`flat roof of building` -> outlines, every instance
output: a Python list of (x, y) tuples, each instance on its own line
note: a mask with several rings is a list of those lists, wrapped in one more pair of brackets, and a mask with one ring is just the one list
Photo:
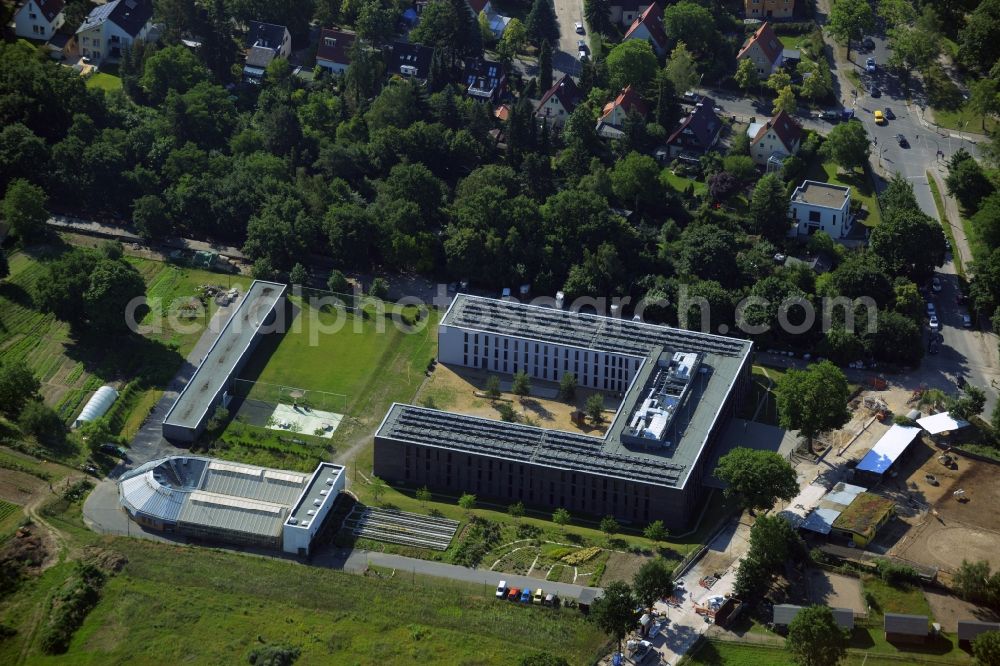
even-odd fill
[(167, 523), (195, 525), (204, 528), (263, 535), (272, 537), (280, 534), (284, 522), (299, 507), (311, 500), (310, 491), (325, 485), (326, 478), (342, 472), (342, 466), (322, 463), (313, 474), (268, 468), (196, 456), (170, 456), (151, 461), (125, 473), (119, 480), (119, 493), (122, 503), (128, 505), (132, 511)]
[[(457, 296), (441, 325), (641, 357), (643, 362), (632, 380), (615, 417), (603, 437), (517, 424), (397, 403), (390, 408), (376, 436), (438, 448), (463, 451), (498, 458), (676, 488), (683, 487), (703, 452), (710, 434), (744, 364), (748, 362), (752, 344), (747, 341), (614, 318), (589, 315), (507, 301), (462, 295)], [(659, 358), (676, 352), (698, 352), (703, 355), (698, 371), (691, 377), (688, 395), (670, 424), (666, 438), (670, 443), (626, 444), (621, 440), (638, 403), (645, 394)]]
[(894, 424), (876, 443), (858, 464), (856, 470), (882, 474), (898, 459), (920, 433), (922, 428)]
[(850, 188), (806, 179), (793, 193), (793, 201), (801, 201), (812, 205), (825, 207), (839, 210), (844, 204), (845, 200), (850, 194)]
[(255, 280), (186, 385), (166, 415), (163, 424), (195, 429), (199, 426), (209, 405), (231, 375), (265, 320), (286, 290), (285, 284)]
[(288, 520), (289, 525), (299, 524), (306, 528), (311, 519), (310, 511), (316, 512), (327, 502), (335, 501), (335, 495), (331, 492), (336, 483), (339, 476), (343, 474), (344, 467), (333, 463), (321, 462), (314, 473), (305, 489), (301, 494), (294, 506)]
[(856, 496), (849, 506), (844, 509), (832, 524), (835, 529), (847, 530), (860, 535), (867, 535), (888, 513), (892, 512), (895, 506), (895, 501), (867, 492), (863, 492)]
[(625, 319), (577, 312), (505, 300), (458, 294), (440, 323), (441, 327), (450, 327), (510, 336), (542, 342), (586, 349), (646, 357), (653, 347), (660, 346), (671, 350), (696, 352), (721, 356), (741, 357), (749, 353), (752, 344), (746, 340), (668, 327)]

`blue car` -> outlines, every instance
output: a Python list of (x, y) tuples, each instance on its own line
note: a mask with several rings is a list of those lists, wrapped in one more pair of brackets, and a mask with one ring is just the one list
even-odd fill
[(531, 603), (532, 591), (529, 587), (523, 590), (520, 599), (521, 603)]

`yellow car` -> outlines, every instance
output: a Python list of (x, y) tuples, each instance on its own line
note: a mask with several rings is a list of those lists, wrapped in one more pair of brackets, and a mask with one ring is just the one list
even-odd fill
[(886, 124), (886, 120), (882, 111), (877, 109), (874, 113), (875, 124), (881, 125)]

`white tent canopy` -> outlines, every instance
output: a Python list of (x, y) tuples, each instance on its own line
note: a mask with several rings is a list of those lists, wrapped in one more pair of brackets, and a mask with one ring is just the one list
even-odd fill
[(933, 435), (943, 432), (956, 430), (970, 426), (969, 422), (953, 418), (948, 411), (919, 419), (917, 419), (917, 423), (925, 430)]
[(104, 415), (119, 396), (119, 392), (110, 386), (105, 385), (99, 388), (90, 399), (74, 422), (74, 427), (79, 427), (82, 423), (92, 421), (98, 419)]

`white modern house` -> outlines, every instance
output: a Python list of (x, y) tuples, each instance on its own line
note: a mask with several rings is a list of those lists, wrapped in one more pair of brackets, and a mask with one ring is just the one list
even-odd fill
[(114, 0), (106, 4), (95, 7), (77, 29), (76, 34), (79, 51), (81, 55), (88, 58), (92, 64), (99, 64), (107, 59), (116, 60), (121, 57), (123, 48), (130, 46), (136, 40), (145, 39), (152, 27), (153, 5), (152, 0)]
[(790, 200), (789, 215), (793, 224), (789, 230), (789, 236), (802, 235), (810, 235), (823, 230), (835, 240), (846, 237), (853, 228), (853, 220), (850, 214), (851, 192), (850, 188), (806, 179), (794, 192)]
[(28, 0), (17, 9), (14, 18), (15, 33), (18, 37), (42, 40), (49, 40), (64, 23), (64, 0)]

